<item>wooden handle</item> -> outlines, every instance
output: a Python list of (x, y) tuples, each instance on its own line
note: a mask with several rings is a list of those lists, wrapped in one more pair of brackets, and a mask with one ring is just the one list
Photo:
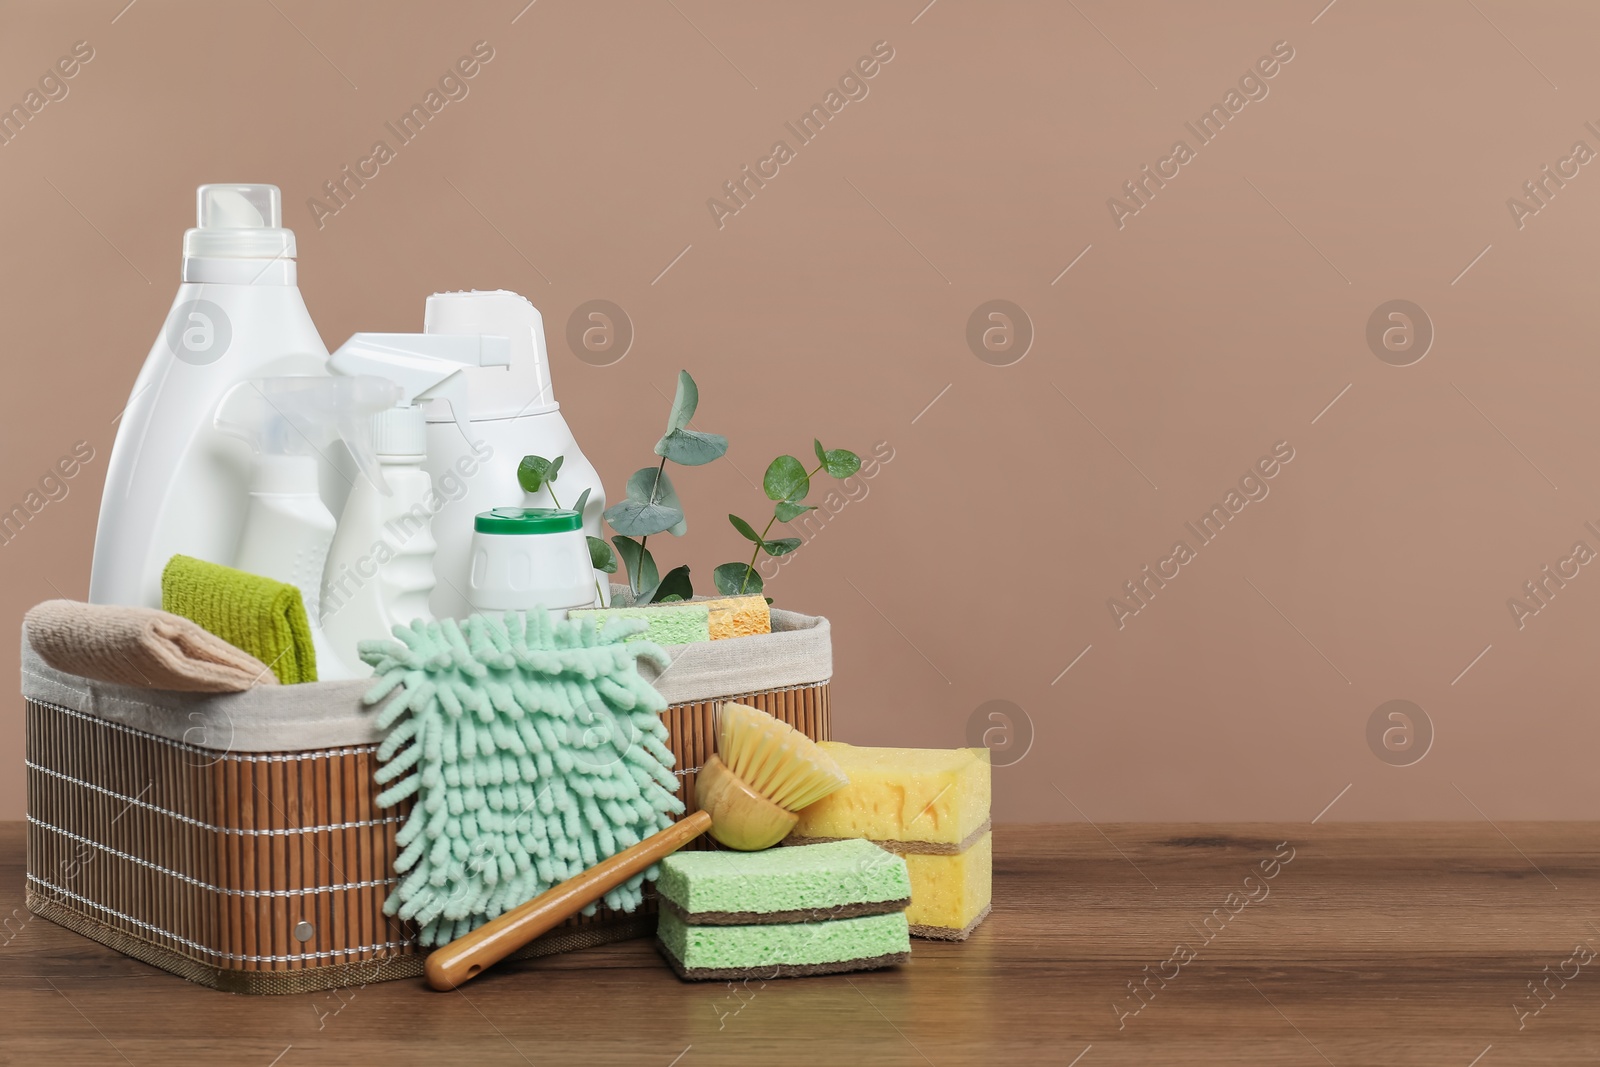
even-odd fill
[(710, 814), (701, 810), (549, 890), (431, 953), (426, 960), (426, 978), (434, 990), (451, 991), (549, 930), (624, 881), (687, 844), (710, 828), (712, 821)]

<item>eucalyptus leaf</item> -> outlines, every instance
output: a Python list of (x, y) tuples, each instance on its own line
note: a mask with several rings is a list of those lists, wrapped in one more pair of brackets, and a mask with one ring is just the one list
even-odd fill
[(669, 477), (658, 467), (644, 467), (635, 472), (626, 483), (626, 499), (605, 511), (604, 517), (617, 533), (633, 537), (668, 532), (680, 537), (687, 529), (686, 520), (678, 497)]
[(780, 538), (761, 542), (761, 548), (770, 556), (782, 556), (790, 553), (801, 547), (802, 541), (798, 538)]
[(547, 480), (552, 482), (556, 480), (556, 477), (564, 461), (564, 455), (559, 455), (552, 461), (549, 475)]
[(662, 596), (654, 601), (661, 604), (683, 602), (685, 598), (677, 594), (673, 593)]
[(680, 370), (675, 397), (670, 412), (667, 427), (667, 434), (686, 427), (692, 419), (697, 408), (699, 396), (697, 386), (691, 375), (685, 370)]
[(763, 489), (768, 498), (774, 501), (797, 502), (805, 497), (809, 490), (809, 476), (799, 460), (789, 455), (782, 455), (773, 461), (766, 470), (763, 482)]
[(659, 465), (643, 467), (635, 471), (629, 478), (625, 487), (625, 497), (643, 502), (664, 503), (673, 506), (677, 506), (677, 498), (670, 479)]
[(760, 574), (744, 562), (722, 564), (714, 569), (713, 575), (716, 586), (722, 594), (730, 596), (745, 593), (759, 594), (763, 588), (763, 582)]
[(528, 455), (522, 459), (517, 469), (517, 476), (519, 484), (524, 491), (530, 494), (537, 494), (548, 483), (556, 480), (556, 472), (559, 468), (562, 456), (553, 462), (537, 455)]
[(684, 466), (695, 466), (707, 464), (723, 456), (729, 447), (726, 436), (679, 428), (671, 431), (659, 440), (654, 450), (656, 454)]
[(575, 511), (582, 515), (588, 499), (592, 490), (586, 487), (577, 499), (571, 510)]
[(789, 522), (808, 511), (816, 510), (815, 506), (794, 504), (786, 501), (776, 503), (774, 511), (776, 518), (782, 522)]
[(657, 567), (652, 555), (640, 542), (625, 536), (617, 536), (612, 539), (618, 555), (627, 569), (631, 587), (636, 588), (642, 592), (646, 590), (653, 591), (659, 582)]
[(608, 574), (615, 573), (618, 568), (618, 560), (610, 545), (598, 538), (589, 535), (586, 539), (592, 566), (595, 569)]
[(727, 518), (737, 531), (746, 539), (755, 544), (762, 543), (762, 538), (747, 521), (730, 513)]
[(663, 577), (655, 590), (654, 602), (658, 603), (669, 597), (684, 600), (692, 599), (693, 593), (689, 567), (685, 565), (674, 568)]
[(644, 537), (673, 530), (685, 528), (685, 516), (679, 508), (639, 501), (630, 498), (622, 501), (605, 511), (604, 518), (621, 535)]
[(853, 475), (860, 469), (861, 461), (855, 453), (842, 449), (824, 450), (819, 439), (814, 441), (814, 449), (821, 465), (829, 475), (837, 479), (842, 479)]

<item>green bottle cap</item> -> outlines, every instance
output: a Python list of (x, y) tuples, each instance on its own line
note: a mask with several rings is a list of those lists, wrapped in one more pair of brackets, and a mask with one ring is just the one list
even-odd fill
[(562, 509), (506, 507), (498, 507), (489, 511), (478, 513), (473, 521), (476, 532), (517, 535), (562, 533), (577, 531), (582, 528), (582, 517), (578, 511)]

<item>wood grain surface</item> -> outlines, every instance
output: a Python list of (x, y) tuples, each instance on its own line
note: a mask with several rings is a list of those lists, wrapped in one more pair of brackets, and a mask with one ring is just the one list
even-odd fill
[(400, 1064), (856, 1064), (994, 1064), (1439, 1065), (1443, 1067), (1594, 1064), (1600, 1056), (1600, 827), (1590, 823), (1003, 826), (995, 828), (995, 905), (992, 917), (964, 944), (916, 941), (911, 964), (886, 972), (733, 985), (679, 982), (646, 940), (503, 966), (455, 993), (432, 993), (420, 979), (297, 997), (242, 997), (201, 989), (28, 915), (22, 905), (23, 828), (0, 823), (0, 1063), (151, 1064), (223, 1060), (235, 1065)]

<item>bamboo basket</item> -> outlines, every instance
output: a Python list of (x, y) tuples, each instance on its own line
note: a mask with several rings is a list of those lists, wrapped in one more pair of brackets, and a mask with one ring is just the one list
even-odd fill
[[(376, 743), (277, 751), (231, 751), (184, 740), (104, 715), (94, 700), (56, 699), (75, 683), (91, 695), (106, 687), (44, 668), (24, 642), (28, 835), (27, 904), (32, 912), (143, 961), (213, 989), (252, 994), (297, 993), (419, 976), (425, 959), (411, 924), (383, 915), (383, 904), (394, 884), (395, 839), (411, 805), (376, 808)], [(763, 673), (750, 670), (751, 648), (720, 650), (714, 646), (764, 641), (763, 636), (684, 648), (699, 651), (676, 685), (655, 682), (671, 702), (663, 715), (688, 811), (693, 812), (696, 773), (714, 749), (713, 715), (717, 704), (732, 698), (766, 711), (818, 741), (830, 737), (827, 673), (831, 673), (826, 620), (804, 639), (825, 645), (797, 670), (820, 679), (684, 700), (681, 681), (704, 689), (718, 674), (716, 657), (739, 656), (720, 676), (746, 682)], [(624, 915), (603, 907), (592, 917), (577, 916), (529, 945), (513, 959), (555, 954), (654, 933), (654, 901)]]

